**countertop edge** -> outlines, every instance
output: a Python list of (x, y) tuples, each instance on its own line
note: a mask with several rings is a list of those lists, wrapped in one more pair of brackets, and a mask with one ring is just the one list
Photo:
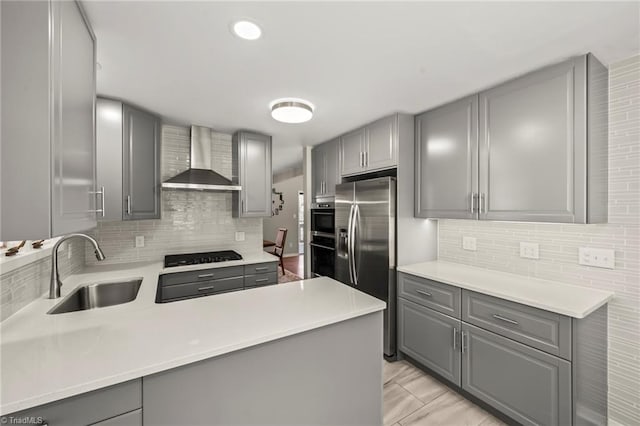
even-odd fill
[(181, 358), (112, 376), (99, 380), (90, 382), (67, 388), (51, 393), (40, 395), (27, 399), (14, 402), (0, 406), (0, 416), (4, 416), (21, 411), (79, 395), (136, 379), (187, 365), (196, 362), (228, 354), (234, 352), (274, 341), (345, 321), (385, 310), (386, 306), (381, 300), (380, 304), (345, 315), (340, 315), (320, 321), (310, 323), (280, 332), (263, 336), (259, 338), (210, 351), (206, 351)]
[[(459, 265), (463, 267), (475, 269), (482, 272), (504, 274), (522, 279), (524, 281), (537, 280), (560, 286), (568, 287), (601, 293), (602, 298), (587, 309), (581, 311), (569, 310), (559, 306), (553, 306), (545, 305), (535, 300), (519, 297), (516, 295), (496, 291), (464, 281), (459, 281), (420, 271), (413, 269), (421, 265), (426, 265), (433, 262), (424, 262), (422, 263), (410, 264), (397, 267), (397, 271), (429, 279), (483, 294), (503, 299), (563, 315), (578, 319), (584, 318), (612, 300), (615, 296), (613, 292), (568, 284), (560, 282), (547, 280), (539, 278), (519, 275), (507, 272), (479, 268), (463, 264)], [(440, 262), (449, 265), (458, 265), (453, 262)]]

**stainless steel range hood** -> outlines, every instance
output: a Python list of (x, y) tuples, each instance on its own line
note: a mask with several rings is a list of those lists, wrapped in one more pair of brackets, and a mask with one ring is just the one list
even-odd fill
[(211, 129), (206, 127), (196, 126), (191, 126), (191, 133), (190, 164), (190, 169), (175, 176), (162, 183), (162, 188), (220, 191), (237, 191), (241, 190), (241, 186), (232, 184), (232, 181), (223, 176), (212, 169), (212, 146)]

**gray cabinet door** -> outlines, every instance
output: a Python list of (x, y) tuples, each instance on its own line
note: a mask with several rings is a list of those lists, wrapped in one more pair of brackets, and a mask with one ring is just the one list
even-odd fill
[(367, 148), (365, 151), (365, 166), (367, 171), (373, 171), (397, 166), (398, 139), (397, 136), (397, 114), (380, 119), (372, 123), (367, 126)]
[(234, 135), (233, 142), (233, 163), (234, 170), (233, 177), (242, 187), (241, 191), (234, 193), (234, 217), (270, 217), (272, 213), (272, 169), (271, 136), (247, 132), (239, 132)]
[(104, 214), (99, 216), (98, 220), (113, 221), (119, 221), (123, 219), (123, 210), (124, 204), (123, 195), (123, 103), (117, 100), (98, 98), (96, 104), (96, 141), (97, 157), (96, 168), (98, 188), (104, 188), (103, 200)]
[(571, 364), (564, 360), (473, 326), (463, 323), (462, 388), (524, 425), (572, 425), (571, 370)]
[(142, 409), (138, 409), (131, 412), (127, 413), (93, 424), (92, 426), (142, 426)]
[(335, 186), (340, 183), (339, 154), (340, 139), (337, 138), (324, 144), (325, 156), (325, 164), (324, 197), (335, 197)]
[(415, 197), (415, 216), (426, 218), (453, 218), (470, 219), (477, 218), (477, 212), (474, 206), (474, 194), (477, 190), (478, 96), (474, 95), (416, 116)]
[(159, 117), (153, 115), (124, 104), (123, 111), (123, 185), (124, 209), (123, 220), (152, 219), (160, 218), (160, 138), (161, 126)]
[(345, 134), (340, 139), (341, 176), (356, 174), (362, 172), (364, 169), (364, 153), (366, 149), (366, 130), (364, 127)]
[(53, 26), (52, 79), (53, 103), (51, 129), (52, 178), (51, 183), (51, 213), (52, 236), (90, 229), (96, 226), (96, 216), (95, 135), (94, 131), (95, 101), (95, 38), (77, 2), (52, 2), (51, 9)]
[(460, 385), (460, 357), (459, 340), (461, 321), (414, 303), (400, 298), (398, 306), (398, 349), (455, 384)]
[(480, 219), (565, 222), (585, 222), (585, 151), (586, 147), (584, 129), (586, 107), (585, 92), (585, 56), (546, 68), (480, 93), (480, 130), (479, 167), (481, 202)]
[(326, 172), (326, 149), (323, 143), (321, 145), (314, 147), (312, 151), (312, 195), (313, 201), (324, 195), (324, 191)]

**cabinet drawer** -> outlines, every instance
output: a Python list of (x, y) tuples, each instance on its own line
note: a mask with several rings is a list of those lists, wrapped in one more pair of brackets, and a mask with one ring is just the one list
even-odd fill
[(427, 279), (401, 273), (399, 276), (399, 296), (415, 302), (456, 318), (460, 318), (460, 300), (461, 289), (459, 288)]
[(91, 426), (142, 426), (142, 408), (134, 411), (117, 416), (94, 424)]
[(193, 271), (173, 273), (164, 274), (160, 276), (160, 284), (164, 286), (167, 285), (172, 285), (186, 283), (195, 283), (201, 281), (208, 281), (218, 279), (244, 275), (244, 271), (243, 266), (236, 266), (234, 267), (229, 267), (205, 269)]
[(277, 284), (278, 276), (277, 272), (271, 272), (269, 273), (253, 275), (248, 275), (244, 277), (244, 287), (246, 288), (262, 286), (274, 284)]
[(462, 298), (462, 320), (467, 322), (557, 356), (571, 360), (571, 319), (568, 317), (517, 303), (469, 291), (463, 289)]
[(15, 413), (3, 417), (25, 418), (27, 417), (34, 418), (41, 417), (48, 425), (89, 425), (138, 409), (142, 407), (142, 388), (140, 379), (130, 381), (72, 397)]
[(515, 420), (520, 424), (530, 426), (544, 425), (553, 426), (572, 425), (571, 363), (567, 361), (493, 333), (463, 323), (462, 388)]
[(231, 277), (218, 280), (214, 280), (192, 283), (172, 285), (162, 287), (162, 300), (166, 301), (170, 299), (193, 297), (210, 294), (242, 289), (244, 285), (244, 277), (240, 276), (238, 277)]
[(272, 262), (270, 263), (263, 263), (248, 265), (244, 265), (244, 275), (262, 274), (264, 273), (277, 272), (277, 262)]

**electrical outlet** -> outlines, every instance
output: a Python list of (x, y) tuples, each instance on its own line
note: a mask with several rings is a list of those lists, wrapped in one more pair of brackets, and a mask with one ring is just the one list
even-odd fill
[(241, 231), (237, 231), (239, 232), (235, 232), (235, 241), (244, 241), (245, 239), (245, 232)]
[(539, 243), (524, 242), (520, 242), (520, 257), (534, 259), (539, 259)]
[(471, 251), (476, 251), (476, 238), (474, 237), (465, 237), (467, 236), (463, 237), (463, 249)]
[(143, 236), (136, 236), (135, 239), (135, 247), (137, 248), (141, 248), (145, 246), (145, 237)]
[(615, 251), (611, 249), (600, 249), (580, 247), (579, 250), (579, 264), (589, 266), (611, 269), (615, 269)]

